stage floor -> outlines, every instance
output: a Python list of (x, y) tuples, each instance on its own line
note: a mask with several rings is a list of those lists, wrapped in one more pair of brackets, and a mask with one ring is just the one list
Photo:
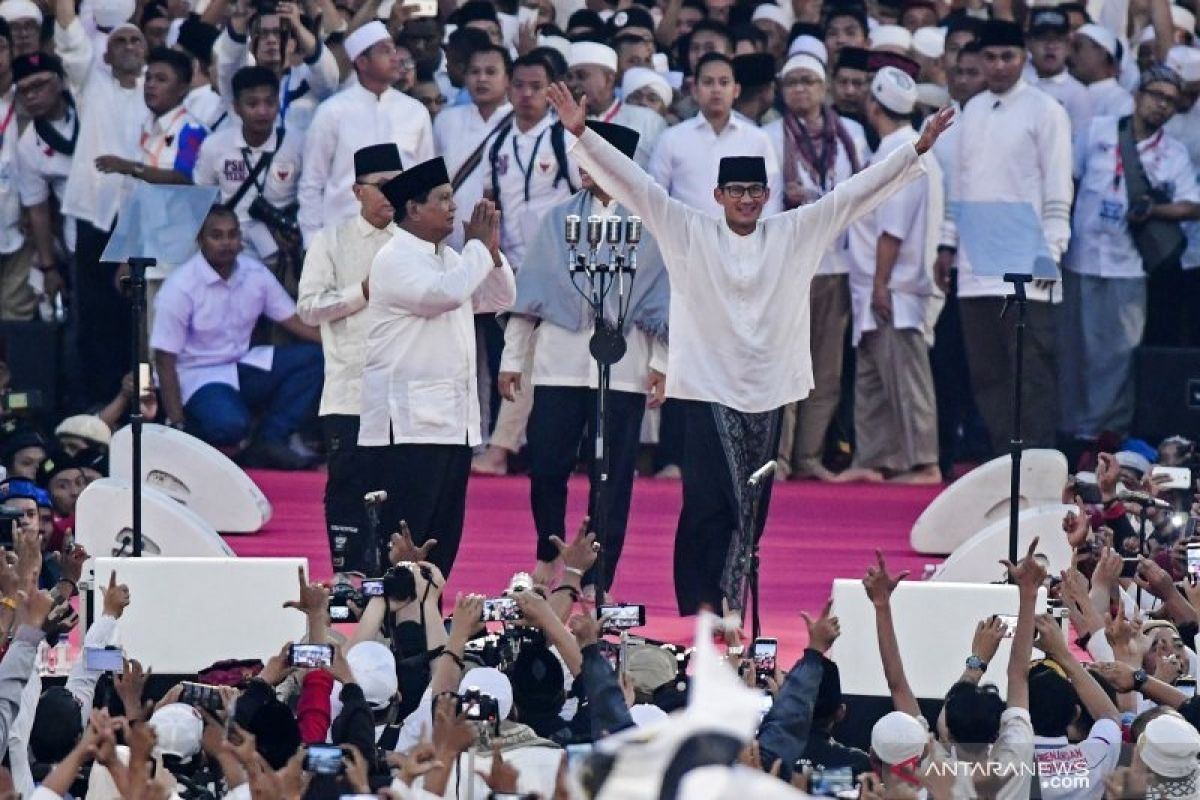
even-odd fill
[[(924, 563), (939, 559), (913, 553), (908, 544), (909, 528), (941, 488), (879, 485), (825, 485), (809, 482), (776, 484), (762, 548), (762, 605), (763, 635), (777, 637), (786, 664), (801, 653), (807, 638), (800, 610), (816, 614), (828, 597), (833, 578), (861, 578), (879, 548), (895, 571), (908, 569), (919, 579)], [(691, 642), (692, 621), (678, 617), (674, 600), (672, 572), (673, 544), (680, 502), (680, 481), (640, 478), (634, 489), (627, 541), (614, 588), (616, 600), (647, 605), (645, 635), (670, 641)], [(470, 479), (465, 534), (447, 596), (466, 590), (492, 595), (504, 589), (513, 571), (531, 569), (534, 564), (534, 537), (526, 476)], [(322, 504), (324, 474), (257, 471), (250, 473), (274, 505), (274, 518), (260, 534), (227, 537), (232, 547), (241, 556), (307, 556), (316, 579), (331, 575)], [(586, 506), (586, 480), (577, 477), (572, 483), (568, 530), (573, 530)]]

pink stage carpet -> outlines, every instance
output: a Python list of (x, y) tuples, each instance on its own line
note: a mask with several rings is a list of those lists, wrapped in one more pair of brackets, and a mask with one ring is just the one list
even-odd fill
[[(788, 661), (800, 653), (807, 637), (800, 609), (815, 615), (829, 595), (831, 581), (837, 577), (861, 578), (879, 547), (895, 570), (911, 570), (917, 578), (927, 558), (912, 552), (907, 544), (910, 526), (939, 490), (929, 487), (851, 485), (835, 486), (795, 482), (776, 485), (762, 548), (762, 615), (764, 635), (777, 637)], [(639, 479), (635, 487), (627, 541), (614, 589), (617, 600), (647, 605), (646, 636), (686, 643), (691, 638), (692, 622), (679, 618), (675, 606), (672, 575), (673, 543), (680, 500), (679, 481)], [(492, 594), (502, 591), (513, 571), (533, 567), (534, 537), (528, 502), (528, 480), (524, 477), (471, 478), (465, 536), (450, 584), (448, 597), (461, 590)], [(307, 556), (316, 578), (328, 577), (331, 571), (323, 523), (322, 496), (325, 478), (322, 473), (253, 472), (253, 476), (274, 505), (274, 518), (260, 534), (229, 537), (231, 546), (242, 556)], [(586, 481), (573, 481), (569, 531), (573, 528), (586, 506)]]

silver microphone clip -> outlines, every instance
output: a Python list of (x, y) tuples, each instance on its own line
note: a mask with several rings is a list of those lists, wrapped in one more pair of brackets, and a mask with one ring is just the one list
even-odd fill
[(567, 216), (565, 222), (565, 240), (568, 245), (575, 246), (580, 242), (582, 221), (580, 216), (572, 214)]

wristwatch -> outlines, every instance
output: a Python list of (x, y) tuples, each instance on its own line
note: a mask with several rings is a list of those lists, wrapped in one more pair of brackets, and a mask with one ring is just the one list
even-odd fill
[(145, 170), (145, 165), (141, 163), (136, 163), (132, 168), (131, 173), (133, 177), (139, 178), (139, 179), (143, 177)]
[(1138, 669), (1133, 674), (1133, 689), (1136, 691), (1140, 691), (1144, 684), (1148, 681), (1150, 677), (1144, 669)]
[(745, 649), (743, 645), (732, 645), (727, 647), (726, 654), (730, 656), (736, 656), (741, 657), (744, 653)]
[(988, 666), (988, 663), (976, 655), (973, 654), (968, 656), (965, 662), (967, 669), (981, 672), (985, 672)]

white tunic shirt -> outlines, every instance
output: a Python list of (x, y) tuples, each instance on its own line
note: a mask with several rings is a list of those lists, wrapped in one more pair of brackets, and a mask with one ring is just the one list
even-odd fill
[[(1200, 180), (1200, 102), (1196, 102), (1187, 112), (1177, 113), (1164, 127), (1168, 134), (1183, 143), (1189, 154), (1194, 171)], [(1182, 258), (1183, 269), (1192, 269), (1200, 267), (1200, 221), (1193, 221), (1184, 222), (1183, 228), (1188, 238), (1188, 248)]]
[[(1052, 256), (1058, 261), (1070, 239), (1070, 208), (1073, 195), (1070, 122), (1065, 111), (1053, 98), (1021, 80), (1002, 96), (986, 90), (970, 100), (954, 126), (959, 132), (947, 206), (956, 201), (1000, 201), (1029, 203), (1042, 223), (1042, 230)], [(978, 276), (972, 272), (967, 254), (958, 244), (957, 228), (948, 217), (942, 233), (942, 243), (958, 248), (958, 294), (960, 298), (1008, 296), (1011, 287), (999, 277)], [(1061, 300), (1061, 291), (1028, 284), (1027, 293), (1032, 301)]]
[(359, 214), (351, 219), (318, 231), (308, 249), (298, 287), (297, 314), (307, 325), (320, 326), (325, 368), (325, 377), (319, 411), (321, 415), (340, 414), (357, 416), (361, 409), (361, 389), (368, 331), (366, 309), (368, 303), (361, 286), (369, 274), (374, 258), (397, 230), (392, 223), (383, 229), (375, 228)]
[(463, 165), (482, 143), (487, 139), (480, 162), (460, 185), (454, 196), (456, 205), (455, 228), (447, 240), (447, 245), (460, 250), (463, 244), (462, 223), (470, 218), (473, 208), (482, 198), (485, 187), (484, 176), (486, 169), (487, 146), (491, 143), (491, 136), (500, 122), (512, 112), (512, 105), (506, 101), (485, 120), (475, 104), (444, 108), (433, 121), (433, 132), (436, 151), (444, 158), (449, 176), (453, 180)]
[(0, 98), (0, 254), (12, 254), (24, 245), (24, 237), (19, 226), (21, 209), (18, 191), (18, 164), (17, 153), (20, 134), (17, 122), (17, 109), (15, 99), (15, 89), (10, 87), (9, 93)]
[[(517, 270), (521, 266), (528, 243), (532, 242), (545, 212), (570, 197), (573, 192), (567, 180), (557, 180), (558, 164), (551, 143), (553, 116), (549, 114), (523, 134), (515, 123), (503, 138), (494, 164), (489, 161), (487, 152), (482, 166), (484, 190), (490, 192), (495, 182), (499, 189), (498, 201), (502, 214), (501, 242), (504, 253)], [(577, 190), (580, 184), (578, 169), (574, 164), (568, 164), (569, 181)]]
[(590, 118), (625, 126), (637, 132), (639, 137), (634, 160), (645, 169), (649, 162), (659, 137), (667, 128), (666, 122), (658, 113), (646, 108), (627, 104), (621, 100), (616, 100), (610, 107), (600, 114), (590, 116)]
[(668, 128), (659, 138), (647, 170), (657, 183), (666, 189), (669, 196), (714, 218), (723, 219), (724, 211), (712, 195), (717, 183), (720, 159), (729, 156), (762, 156), (765, 160), (771, 197), (763, 212), (765, 217), (782, 211), (782, 184), (778, 159), (767, 135), (758, 127), (733, 114), (719, 135), (701, 113), (693, 118)]
[[(942, 295), (933, 281), (932, 268), (936, 255), (937, 238), (944, 215), (944, 198), (940, 168), (935, 161), (927, 165), (928, 175), (910, 183), (874, 210), (851, 225), (849, 231), (850, 292), (853, 321), (853, 341), (856, 346), (865, 332), (876, 330), (877, 322), (871, 307), (879, 239), (884, 233), (900, 240), (900, 247), (889, 281), (893, 315), (892, 324), (896, 329), (920, 329), (932, 343), (932, 329), (941, 306)], [(879, 163), (896, 150), (915, 142), (918, 136), (912, 126), (905, 126), (884, 137), (870, 163)]]
[(369, 299), (365, 322), (368, 331), (367, 352), (363, 375), (359, 444), (366, 446), (412, 443), (474, 446), (480, 444), (480, 412), (478, 403), (474, 314), (507, 310), (515, 299), (515, 279), (506, 258), (497, 269), (487, 248), (477, 240), (468, 241), (461, 254), (443, 245), (436, 246), (399, 228), (376, 256), (370, 270)]
[(299, 180), (302, 168), (304, 134), (302, 130), (286, 129), (281, 144), (274, 130), (260, 147), (247, 146), (240, 124), (224, 126), (206, 138), (201, 147), (193, 177), (195, 185), (219, 187), (219, 201), (224, 204), (231, 200), (266, 153), (275, 152), (270, 164), (261, 170), (235, 208), (241, 227), (244, 242), (259, 259), (265, 259), (277, 252), (278, 246), (266, 225), (250, 217), (249, 208), (260, 195), (273, 206), (284, 208), (296, 202)]
[[(800, 183), (813, 199), (819, 198), (853, 174), (853, 165), (849, 154), (839, 139), (835, 139), (837, 152), (832, 174), (826, 177), (825, 185), (820, 185), (818, 176), (811, 174), (803, 164), (798, 164), (797, 175)], [(846, 236), (839, 236), (822, 259), (818, 274), (847, 274), (849, 267)], [(785, 137), (784, 122), (782, 118), (765, 125), (762, 129), (768, 137), (780, 165), (781, 174), (780, 185), (783, 186), (782, 173), (785, 156)], [(844, 118), (842, 122), (851, 137), (855, 150), (854, 157), (860, 167), (866, 163), (869, 150), (860, 125)]]
[(55, 49), (62, 60), (71, 90), (76, 99), (81, 120), (81, 128), (62, 204), (62, 212), (104, 230), (112, 228), (127, 186), (133, 179), (116, 173), (101, 174), (95, 168), (95, 159), (103, 155), (114, 155), (134, 161), (141, 160), (138, 146), (141, 123), (148, 112), (143, 96), (142, 77), (130, 88), (123, 88), (109, 70), (98, 68), (93, 62), (92, 44), (78, 18), (67, 28), (55, 25)]
[(758, 222), (753, 233), (740, 237), (725, 223), (669, 197), (666, 190), (589, 129), (573, 146), (573, 153), (617, 201), (642, 218), (656, 238), (671, 276), (671, 343), (666, 393), (672, 397), (719, 403), (744, 413), (765, 412), (806, 397), (813, 385), (810, 342), (809, 288), (823, 252), (846, 226), (881, 203), (905, 184), (926, 173), (923, 161), (912, 147), (901, 148), (884, 162), (849, 179), (817, 202)]
[[(1107, 278), (1144, 278), (1142, 260), (1134, 244), (1126, 218), (1129, 208), (1128, 197), (1123, 175), (1119, 175), (1118, 119), (1114, 117), (1097, 117), (1081, 144), (1076, 161), (1076, 175), (1080, 182), (1073, 222), (1073, 236), (1064, 266), (1075, 273)], [(1175, 201), (1200, 202), (1195, 172), (1184, 146), (1161, 130), (1136, 145), (1146, 175), (1152, 185), (1166, 189)]]
[(1133, 112), (1134, 101), (1131, 93), (1127, 90), (1114, 78), (1109, 78), (1087, 85), (1087, 90), (1092, 102), (1092, 117), (1111, 116), (1127, 116)]
[(1070, 117), (1073, 138), (1085, 132), (1093, 116), (1093, 99), (1087, 88), (1065, 69), (1057, 75), (1043, 78), (1038, 76), (1031, 65), (1025, 70), (1025, 80), (1033, 86), (1043, 91), (1059, 102)]
[(422, 104), (390, 88), (378, 97), (356, 82), (319, 105), (306, 135), (304, 168), (299, 187), (299, 222), (303, 230), (306, 246), (319, 228), (350, 218), (359, 212), (359, 205), (351, 190), (355, 175), (353, 163), (354, 152), (366, 146), (390, 142), (397, 144), (403, 166), (409, 168), (435, 156), (432, 128), (428, 111)]
[[(67, 178), (71, 169), (72, 157), (55, 150), (39, 136), (34, 125), (30, 123), (21, 135), (17, 145), (17, 190), (22, 207), (30, 207), (48, 201), (52, 194), (61, 205), (65, 193)], [(49, 123), (65, 140), (70, 141), (77, 126), (81, 124), (78, 116), (73, 108), (69, 107), (65, 118)], [(63, 227), (64, 244), (72, 253), (75, 248), (75, 226), (71, 220), (65, 220)]]

